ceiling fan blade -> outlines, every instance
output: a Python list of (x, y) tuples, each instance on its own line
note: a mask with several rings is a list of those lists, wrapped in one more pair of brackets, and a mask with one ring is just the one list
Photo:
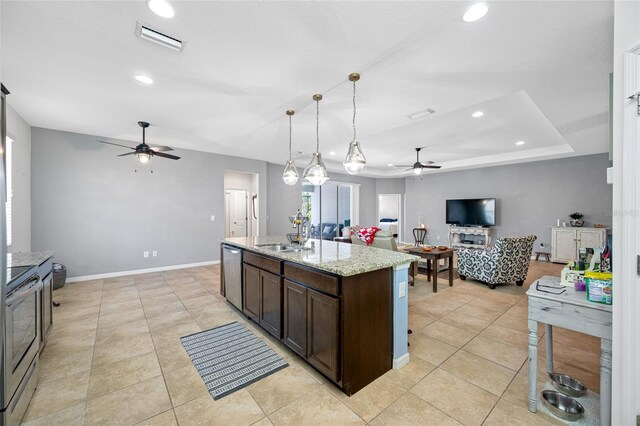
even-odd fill
[(154, 156), (157, 156), (170, 159), (176, 160), (180, 159), (180, 157), (169, 154), (166, 154), (161, 152), (157, 152), (153, 151)]
[(424, 165), (423, 163), (422, 168), (435, 169), (439, 169), (443, 166), (435, 165)]
[(170, 147), (166, 146), (151, 146), (150, 149), (156, 152), (161, 152), (170, 151), (174, 150)]
[(415, 169), (412, 167), (409, 168), (404, 171), (411, 171)]
[(126, 156), (131, 155), (132, 155), (136, 154), (135, 150), (134, 152), (130, 152), (123, 154), (118, 155), (118, 157)]
[(413, 168), (413, 165), (395, 165), (392, 167), (401, 168), (405, 168), (410, 167), (408, 168)]
[(421, 162), (421, 165), (424, 166), (430, 165), (435, 163), (432, 161), (427, 161), (425, 162)]
[(121, 147), (131, 149), (131, 150), (135, 150), (135, 148), (128, 146), (123, 145), (110, 142), (103, 141), (101, 140), (97, 140), (97, 142)]

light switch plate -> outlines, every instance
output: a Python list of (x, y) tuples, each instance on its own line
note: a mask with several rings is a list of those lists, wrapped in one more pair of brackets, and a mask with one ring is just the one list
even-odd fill
[(215, 215), (211, 215), (211, 221), (215, 221)]
[(399, 285), (399, 297), (401, 298), (406, 296), (406, 282), (401, 282)]
[(153, 257), (157, 257), (157, 251), (153, 251), (152, 254)]
[(149, 257), (149, 253), (148, 251), (144, 251), (143, 254), (144, 258), (148, 258)]

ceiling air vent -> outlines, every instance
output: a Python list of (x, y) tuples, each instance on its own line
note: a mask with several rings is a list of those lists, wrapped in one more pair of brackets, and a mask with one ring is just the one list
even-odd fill
[(432, 115), (436, 113), (436, 111), (430, 108), (408, 115), (407, 117), (411, 119), (415, 119), (423, 117)]
[(164, 34), (149, 27), (137, 21), (136, 30), (136, 35), (141, 38), (155, 43), (175, 51), (182, 51), (186, 42), (181, 41), (175, 37)]

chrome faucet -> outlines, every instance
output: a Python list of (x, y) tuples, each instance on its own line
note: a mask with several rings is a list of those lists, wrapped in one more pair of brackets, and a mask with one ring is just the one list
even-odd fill
[(307, 238), (306, 231), (306, 225), (307, 219), (301, 212), (299, 208), (294, 216), (288, 216), (292, 224), (292, 228), (297, 230), (294, 238), (289, 238), (292, 243), (296, 243), (302, 245), (304, 244)]

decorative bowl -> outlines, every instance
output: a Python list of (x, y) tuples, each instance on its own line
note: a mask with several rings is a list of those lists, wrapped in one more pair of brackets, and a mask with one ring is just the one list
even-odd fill
[(431, 252), (433, 249), (430, 247), (422, 247), (422, 251), (425, 252)]
[(553, 373), (549, 373), (549, 377), (551, 380), (554, 387), (559, 391), (564, 394), (574, 397), (580, 397), (584, 396), (587, 392), (587, 387), (583, 383), (576, 379), (570, 376), (565, 374)]
[(449, 248), (446, 246), (438, 246), (437, 248), (440, 250), (445, 250)]
[(556, 416), (562, 419), (570, 421), (575, 421), (581, 418), (584, 413), (584, 408), (578, 401), (571, 397), (556, 391), (545, 390), (541, 392), (543, 401), (550, 411)]

